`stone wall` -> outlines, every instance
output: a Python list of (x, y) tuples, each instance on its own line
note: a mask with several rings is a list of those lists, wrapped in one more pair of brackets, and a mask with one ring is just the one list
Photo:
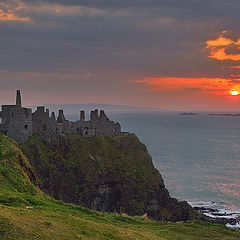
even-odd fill
[(49, 111), (47, 108), (45, 112), (45, 107), (43, 106), (41, 107), (37, 107), (37, 110), (32, 114), (33, 126), (33, 134), (35, 134), (45, 138), (49, 140), (52, 135), (56, 134), (55, 118), (53, 117), (49, 117)]
[(8, 136), (18, 142), (23, 142), (27, 141), (30, 136), (32, 136), (33, 132), (32, 125), (32, 113), (31, 109), (24, 108), (16, 106), (14, 106), (3, 108), (3, 113), (4, 113), (2, 117), (3, 124), (2, 125), (2, 131)]
[(49, 117), (49, 110), (42, 106), (37, 108), (37, 109), (33, 114), (31, 109), (23, 108), (21, 105), (21, 97), (20, 92), (18, 89), (16, 99), (16, 105), (2, 105), (2, 110), (0, 113), (0, 118), (2, 118), (2, 123), (0, 126), (0, 131), (6, 134), (18, 142), (23, 142), (27, 141), (29, 137), (35, 134), (40, 136), (47, 140), (49, 140), (53, 135), (60, 134), (68, 134), (72, 133), (79, 134), (86, 137), (91, 137), (97, 135), (103, 135), (112, 136), (121, 134), (121, 128), (120, 124), (109, 120), (104, 111), (102, 109), (100, 112), (96, 109), (90, 113), (90, 120), (85, 122), (85, 112), (83, 111), (80, 112), (80, 120), (75, 122), (71, 122), (65, 119), (63, 110), (59, 110), (57, 121), (54, 112)]
[(121, 127), (119, 123), (116, 123), (112, 121), (110, 121), (103, 110), (100, 111), (100, 115), (98, 115), (98, 110), (96, 109), (93, 111), (91, 111), (90, 116), (90, 120), (88, 121), (84, 121), (85, 117), (84, 118), (85, 114), (82, 110), (80, 113), (80, 121), (79, 121), (72, 123), (71, 128), (71, 133), (79, 133), (84, 136), (88, 137), (98, 135), (103, 135), (112, 136), (121, 134)]

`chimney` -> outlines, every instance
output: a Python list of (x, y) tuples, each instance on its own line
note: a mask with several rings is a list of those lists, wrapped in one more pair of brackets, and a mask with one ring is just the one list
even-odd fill
[(52, 111), (51, 116), (52, 119), (55, 123), (56, 121), (56, 119), (54, 111), (53, 113)]
[(16, 106), (21, 107), (22, 107), (21, 100), (21, 95), (20, 90), (17, 90), (16, 99)]
[(82, 111), (80, 113), (80, 121), (85, 121), (85, 113), (86, 112)]
[(46, 109), (46, 114), (49, 118), (49, 109)]
[(93, 121), (97, 121), (98, 119), (98, 111), (96, 108), (95, 110), (90, 112), (90, 120)]
[(65, 118), (64, 115), (63, 110), (59, 110), (59, 114), (57, 119), (57, 123), (64, 123), (65, 122)]

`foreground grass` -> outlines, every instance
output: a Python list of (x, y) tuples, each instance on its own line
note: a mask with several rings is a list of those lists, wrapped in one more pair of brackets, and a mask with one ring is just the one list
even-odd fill
[(49, 199), (40, 199), (36, 198), (31, 200), (33, 204), (30, 207), (23, 204), (0, 205), (0, 239), (54, 239), (127, 239), (146, 239), (193, 240), (216, 239), (227, 240), (240, 239), (240, 231), (234, 230), (219, 225), (215, 225), (199, 221), (174, 223), (153, 221), (142, 217), (132, 217), (110, 213), (103, 213), (90, 210), (73, 205)]

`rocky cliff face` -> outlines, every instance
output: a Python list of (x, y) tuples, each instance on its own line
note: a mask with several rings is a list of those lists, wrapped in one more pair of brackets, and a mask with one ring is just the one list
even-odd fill
[(82, 205), (89, 208), (104, 211), (110, 211), (124, 212), (130, 215), (142, 215), (146, 213), (151, 217), (158, 220), (167, 220), (174, 221), (196, 219), (200, 216), (185, 202), (180, 202), (170, 197), (159, 172), (154, 168), (151, 157), (146, 148), (135, 135), (124, 135), (112, 137), (101, 136), (97, 136), (90, 138), (85, 138), (77, 134), (75, 135), (60, 135), (52, 137), (51, 141), (46, 141), (37, 136), (31, 137), (28, 142), (21, 145), (21, 149), (28, 158), (37, 176), (38, 184), (41, 189), (55, 198), (60, 199), (64, 201)]

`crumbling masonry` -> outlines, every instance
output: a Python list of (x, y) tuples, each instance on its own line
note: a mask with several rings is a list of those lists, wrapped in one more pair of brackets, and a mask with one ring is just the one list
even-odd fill
[(2, 110), (0, 113), (0, 117), (2, 121), (0, 125), (0, 131), (16, 141), (22, 143), (28, 140), (28, 138), (34, 134), (42, 137), (47, 140), (52, 136), (58, 134), (68, 134), (75, 133), (80, 134), (84, 136), (89, 137), (96, 135), (103, 135), (112, 136), (121, 134), (121, 128), (120, 124), (109, 120), (102, 109), (99, 114), (98, 110), (91, 111), (90, 116), (90, 120), (86, 121), (85, 118), (85, 112), (83, 111), (80, 112), (80, 120), (73, 122), (66, 120), (64, 115), (63, 110), (59, 110), (59, 114), (56, 120), (55, 113), (53, 112), (49, 116), (49, 110), (44, 107), (45, 106), (37, 107), (36, 111), (32, 113), (32, 109), (22, 107), (20, 90), (17, 90), (16, 101), (16, 105), (2, 105)]

